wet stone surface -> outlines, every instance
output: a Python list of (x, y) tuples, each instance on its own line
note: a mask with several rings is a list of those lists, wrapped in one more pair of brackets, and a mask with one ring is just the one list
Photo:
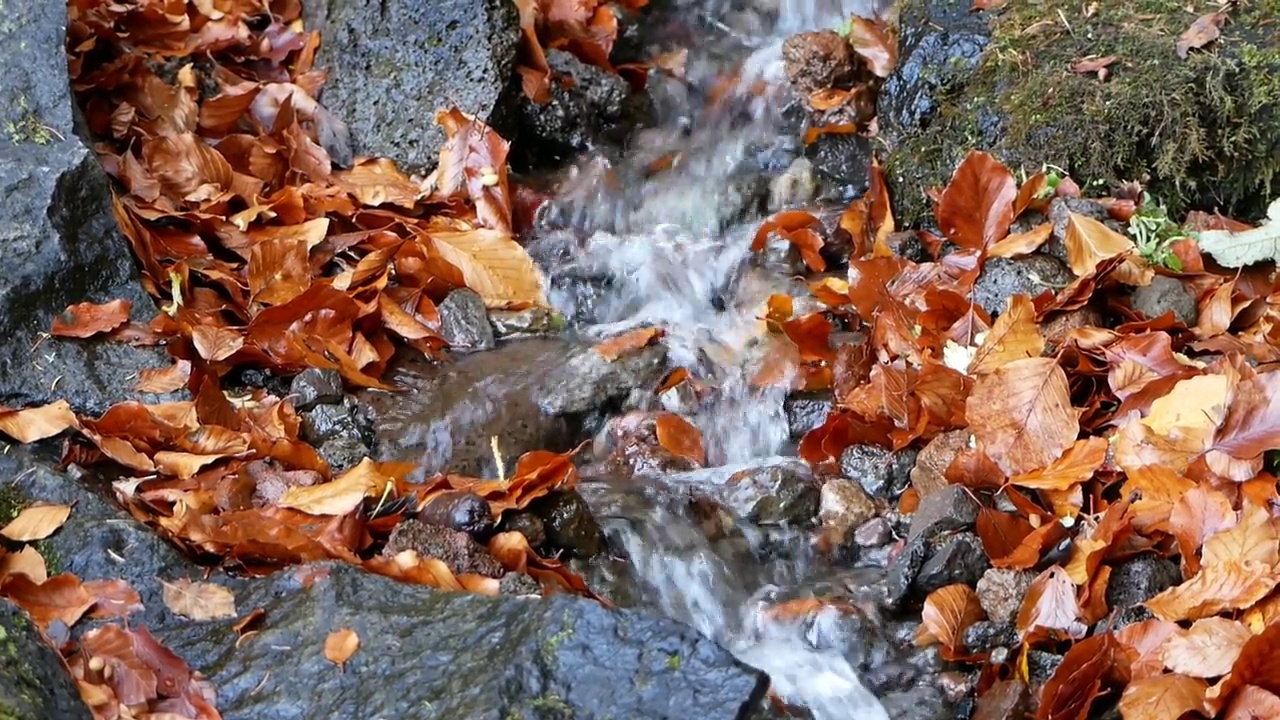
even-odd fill
[(915, 465), (918, 453), (913, 450), (903, 450), (896, 453), (875, 445), (856, 445), (845, 450), (840, 459), (840, 467), (844, 476), (858, 482), (867, 493), (878, 499), (889, 501), (896, 499), (910, 483), (912, 467)]
[(1041, 254), (1035, 253), (1020, 258), (988, 258), (973, 289), (972, 299), (994, 318), (1003, 312), (1010, 297), (1021, 294), (1033, 298), (1046, 290), (1057, 290), (1069, 284), (1075, 278), (1064, 263), (1056, 258)]
[(1194, 295), (1176, 278), (1158, 275), (1147, 286), (1136, 288), (1131, 297), (1133, 309), (1151, 320), (1160, 317), (1166, 313), (1172, 313), (1174, 319), (1190, 327), (1195, 326), (1199, 316), (1199, 307)]
[(440, 319), (440, 335), (448, 343), (451, 349), (459, 351), (488, 350), (495, 346), (495, 338), (483, 300), (476, 292), (465, 288), (459, 288), (450, 292), (438, 308)]
[(9, 600), (0, 598), (0, 710), (6, 720), (89, 720), (93, 715), (80, 697), (74, 680), (68, 675), (61, 657), (43, 638), (29, 616)]

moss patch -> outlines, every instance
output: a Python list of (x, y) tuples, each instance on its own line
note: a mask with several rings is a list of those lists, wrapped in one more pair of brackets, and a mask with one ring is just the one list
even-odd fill
[[(909, 132), (889, 159), (888, 170), (909, 223), (929, 214), (921, 189), (944, 184), (963, 154), (973, 147), (992, 151), (1016, 171), (1034, 172), (1047, 162), (1067, 169), (1080, 184), (1148, 178), (1148, 187), (1175, 216), (1192, 207), (1216, 207), (1250, 220), (1261, 214), (1280, 181), (1280, 0), (1257, 0), (1232, 11), (1219, 41), (1183, 60), (1175, 52), (1176, 39), (1197, 18), (1176, 0), (1138, 0), (1132, 3), (1080, 3), (1061, 0), (1019, 0), (991, 18), (991, 39), (974, 72), (945, 89), (929, 125)], [(1118, 57), (1106, 82), (1069, 71), (1074, 62), (1091, 55)], [(1211, 11), (1209, 3), (1198, 3), (1198, 13)], [(1092, 16), (1084, 17), (1085, 5), (1097, 8)]]

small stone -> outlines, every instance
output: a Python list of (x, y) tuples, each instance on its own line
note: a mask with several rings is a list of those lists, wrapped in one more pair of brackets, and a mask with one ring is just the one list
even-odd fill
[(884, 584), (884, 604), (886, 608), (897, 609), (910, 593), (917, 575), (927, 558), (929, 549), (926, 543), (921, 538), (909, 538), (901, 551), (890, 560)]
[(419, 519), (424, 522), (467, 533), (478, 538), (486, 537), (495, 525), (488, 502), (475, 493), (462, 491), (452, 491), (433, 496), (418, 514)]
[(822, 425), (826, 418), (832, 406), (831, 393), (819, 392), (809, 393), (795, 393), (788, 396), (784, 405), (788, 423), (789, 432), (792, 439), (798, 439), (808, 432)]
[(466, 288), (452, 290), (439, 306), (440, 326), (440, 335), (454, 350), (487, 350), (495, 347), (495, 338), (483, 300), (476, 292)]
[(1063, 655), (1037, 650), (1029, 650), (1027, 656), (1028, 676), (1034, 686), (1044, 683), (1051, 677), (1063, 660)]
[(927, 593), (955, 583), (974, 585), (991, 565), (978, 536), (974, 533), (964, 532), (948, 538), (937, 548), (925, 562), (916, 578), (915, 583), (920, 593)]
[(999, 623), (1011, 623), (1017, 615), (1025, 595), (1036, 576), (1034, 572), (993, 568), (985, 571), (975, 587), (979, 602), (991, 622)]
[(1140, 605), (1164, 590), (1181, 582), (1182, 578), (1178, 565), (1167, 559), (1151, 554), (1142, 554), (1115, 565), (1107, 585), (1106, 597), (1108, 605), (1116, 609), (1121, 609)]
[(818, 90), (849, 85), (853, 78), (855, 63), (852, 48), (846, 39), (834, 31), (825, 31), (800, 33), (787, 38), (783, 43), (782, 54), (786, 73), (792, 85), (799, 94), (807, 95)]
[(966, 673), (958, 671), (948, 671), (937, 674), (936, 683), (949, 703), (958, 703), (971, 695), (976, 688), (978, 677), (975, 673)]
[(908, 690), (886, 693), (879, 699), (890, 720), (952, 720), (956, 717), (946, 701), (940, 688), (929, 685), (918, 685)]
[(818, 516), (823, 525), (834, 529), (841, 534), (861, 525), (874, 516), (876, 511), (874, 502), (858, 484), (844, 478), (834, 477), (827, 480), (821, 488)]
[(958, 454), (969, 447), (970, 432), (966, 430), (956, 430), (943, 433), (935, 437), (918, 453), (914, 466), (910, 472), (910, 482), (922, 499), (950, 485), (945, 476), (945, 471)]
[(546, 533), (543, 521), (536, 515), (528, 511), (517, 511), (504, 516), (501, 528), (503, 532), (513, 531), (521, 533), (526, 539), (529, 545), (535, 549), (541, 547), (546, 541)]
[(806, 206), (812, 203), (818, 190), (812, 162), (802, 157), (794, 160), (786, 170), (770, 182), (769, 210), (776, 211), (789, 207)]
[(858, 482), (867, 493), (874, 497), (888, 501), (895, 499), (904, 491), (910, 481), (910, 470), (917, 460), (917, 453), (912, 450), (906, 450), (895, 453), (875, 445), (855, 445), (845, 450), (841, 457), (841, 471), (844, 476)]
[(563, 550), (577, 557), (591, 557), (604, 551), (602, 531), (593, 517), (587, 504), (576, 491), (556, 491), (535, 502), (530, 508), (543, 522), (547, 543), (550, 547)]
[(494, 310), (489, 312), (489, 321), (497, 338), (552, 333), (563, 329), (566, 324), (565, 318), (549, 308), (537, 306), (519, 310)]
[(1101, 312), (1091, 306), (1086, 306), (1069, 311), (1055, 313), (1040, 324), (1040, 330), (1049, 346), (1056, 347), (1062, 344), (1068, 332), (1075, 329), (1089, 327), (1104, 327), (1105, 319)]
[(913, 538), (931, 539), (943, 532), (964, 530), (972, 527), (976, 521), (978, 512), (977, 504), (964, 487), (949, 486), (923, 498), (916, 512), (912, 514), (909, 536)]
[(304, 440), (318, 446), (330, 440), (341, 438), (361, 443), (363, 433), (359, 422), (350, 409), (341, 405), (320, 404), (308, 411), (301, 413), (302, 419), (299, 436)]
[(1008, 622), (994, 622), (987, 620), (982, 620), (974, 623), (964, 630), (963, 637), (963, 646), (966, 651), (973, 653), (985, 653), (1000, 647), (1015, 647), (1019, 642), (1019, 637), (1015, 626)]
[(328, 463), (333, 474), (338, 475), (356, 465), (370, 455), (370, 449), (360, 441), (349, 437), (335, 437), (323, 442), (317, 449), (320, 456)]
[(1132, 292), (1131, 301), (1134, 310), (1152, 320), (1172, 310), (1175, 319), (1190, 327), (1194, 327), (1197, 323), (1199, 311), (1196, 299), (1180, 280), (1172, 277), (1156, 275), (1149, 285), (1137, 288)]
[(294, 377), (290, 386), (290, 394), (295, 409), (300, 412), (308, 410), (321, 403), (332, 404), (339, 403), (343, 397), (344, 387), (342, 377), (337, 370), (327, 369), (307, 368)]
[(766, 462), (736, 472), (714, 490), (708, 488), (708, 494), (737, 517), (744, 518), (759, 525), (802, 527), (810, 526), (820, 512), (821, 490), (804, 461), (790, 459), (782, 462)]
[(871, 547), (878, 547), (886, 544), (894, 538), (889, 522), (883, 518), (876, 517), (858, 526), (854, 532), (853, 540), (858, 546), (866, 548)]
[(1035, 253), (1026, 256), (1014, 258), (988, 258), (972, 292), (972, 299), (994, 318), (1005, 310), (1008, 299), (1019, 293), (1033, 298), (1046, 290), (1057, 290), (1069, 284), (1074, 278), (1067, 266), (1059, 259), (1044, 254)]
[(413, 550), (423, 559), (434, 558), (444, 562), (455, 575), (471, 573), (499, 579), (508, 572), (501, 563), (466, 533), (427, 523), (411, 518), (402, 521), (391, 533), (383, 550), (385, 556), (392, 557), (406, 550)]
[(539, 582), (525, 573), (509, 572), (502, 576), (499, 582), (499, 592), (504, 595), (529, 595), (540, 596), (542, 591)]

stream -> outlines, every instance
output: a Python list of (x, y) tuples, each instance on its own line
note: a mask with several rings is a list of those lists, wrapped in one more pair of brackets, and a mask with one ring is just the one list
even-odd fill
[[(713, 396), (683, 411), (701, 431), (712, 468), (680, 474), (649, 473), (638, 483), (586, 482), (581, 488), (616, 552), (623, 554), (639, 587), (639, 603), (685, 622), (730, 649), (739, 659), (769, 673), (777, 696), (823, 720), (877, 720), (889, 716), (840, 648), (841, 613), (827, 607), (806, 620), (778, 619), (767, 610), (781, 598), (815, 596), (814, 588), (833, 582), (833, 570), (813, 551), (811, 533), (777, 528), (762, 529), (736, 519), (737, 543), (712, 541), (679, 498), (682, 489), (722, 487), (739, 469), (797, 462), (783, 457), (791, 451), (783, 390), (752, 388), (749, 381), (766, 349), (758, 315), (770, 293), (784, 292), (794, 269), (753, 262), (749, 240), (769, 208), (749, 202), (751, 177), (781, 175), (795, 151), (784, 125), (781, 40), (799, 30), (838, 27), (849, 12), (873, 16), (874, 3), (831, 0), (781, 0), (773, 23), (759, 16), (728, 23), (723, 1), (682, 2), (681, 10), (705, 36), (688, 52), (689, 87), (708, 86), (713, 78), (742, 67), (735, 86), (713, 104), (685, 93), (660, 110), (663, 123), (643, 131), (624, 152), (595, 152), (568, 169), (552, 202), (543, 209), (531, 250), (550, 274), (553, 304), (586, 336), (599, 338), (641, 325), (665, 328), (670, 361), (716, 387)], [(646, 168), (669, 158), (670, 168), (652, 173)]]

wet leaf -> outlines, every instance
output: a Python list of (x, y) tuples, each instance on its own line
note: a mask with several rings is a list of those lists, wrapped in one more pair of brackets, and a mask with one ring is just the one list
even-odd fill
[(1047, 569), (1035, 578), (1027, 592), (1016, 620), (1016, 627), (1024, 638), (1038, 631), (1058, 631), (1066, 636), (1076, 638), (1082, 637), (1086, 628), (1080, 620), (1080, 610), (1076, 597), (1076, 587), (1063, 568), (1055, 565)]
[(1129, 664), (1132, 659), (1127, 649), (1120, 644), (1109, 631), (1079, 641), (1065, 654), (1062, 661), (1041, 690), (1041, 705), (1036, 720), (1079, 720), (1085, 718), (1100, 692), (1126, 683), (1129, 678)]
[(980, 377), (1016, 360), (1038, 357), (1043, 353), (1045, 342), (1036, 323), (1035, 311), (1030, 299), (1023, 295), (1015, 295), (1009, 299), (1005, 312), (999, 316), (975, 353), (968, 369), (969, 374)]
[(69, 627), (74, 625), (96, 601), (86, 590), (78, 577), (68, 572), (37, 582), (24, 574), (12, 574), (0, 580), (0, 596), (6, 597), (24, 609), (41, 628), (47, 631), (52, 623), (60, 622)]
[(898, 40), (883, 23), (855, 15), (850, 18), (848, 39), (856, 54), (863, 58), (874, 75), (880, 78), (888, 78), (898, 61)]
[(1067, 221), (1065, 243), (1068, 264), (1073, 272), (1080, 278), (1094, 271), (1102, 261), (1135, 251), (1135, 247), (1133, 241), (1111, 229), (1098, 220), (1075, 213), (1070, 213)]
[(358, 508), (366, 497), (379, 497), (391, 479), (380, 473), (373, 461), (366, 457), (359, 463), (331, 482), (308, 486), (297, 486), (288, 488), (277, 502), (280, 507), (291, 508), (313, 515), (344, 515)]
[(59, 400), (47, 405), (19, 410), (10, 410), (0, 407), (0, 431), (21, 443), (29, 443), (55, 436), (65, 430), (79, 427), (79, 422), (69, 404), (64, 400)]
[(646, 347), (665, 335), (665, 330), (655, 327), (645, 327), (629, 331), (608, 339), (594, 346), (593, 350), (607, 360), (612, 362), (627, 354)]
[(1169, 638), (1163, 646), (1163, 659), (1166, 667), (1173, 672), (1196, 678), (1208, 678), (1224, 675), (1230, 672), (1244, 645), (1253, 636), (1248, 628), (1236, 621), (1218, 617), (1199, 619), (1185, 632)]
[(135, 387), (136, 392), (164, 394), (175, 392), (185, 387), (190, 377), (191, 367), (190, 361), (181, 358), (173, 364), (162, 368), (144, 368), (139, 373), (139, 380)]
[(655, 426), (658, 443), (666, 450), (691, 462), (700, 467), (706, 465), (706, 455), (700, 430), (683, 418), (673, 413), (660, 413), (656, 419)]
[(1099, 437), (1090, 437), (1078, 441), (1056, 460), (1043, 469), (1013, 476), (1008, 480), (1012, 484), (1035, 489), (1048, 490), (1066, 490), (1089, 480), (1102, 465), (1106, 458), (1108, 447), (1107, 439)]
[(1137, 679), (1126, 688), (1119, 702), (1119, 708), (1124, 720), (1164, 720), (1181, 717), (1190, 712), (1203, 712), (1207, 683), (1199, 678), (1171, 674)]
[(342, 668), (359, 648), (360, 642), (359, 636), (352, 630), (348, 628), (343, 628), (332, 632), (326, 637), (324, 644), (324, 654), (326, 659)]
[(1017, 188), (1013, 176), (1005, 166), (989, 154), (972, 150), (957, 168), (941, 197), (936, 210), (938, 225), (947, 238), (960, 247), (983, 251), (1005, 237), (1014, 218), (1013, 203), (1017, 195)]
[(123, 618), (132, 613), (143, 609), (140, 595), (123, 579), (101, 579), (84, 582), (83, 586), (86, 592), (93, 598), (95, 603), (91, 613), (92, 617), (97, 619), (112, 618)]
[(1048, 358), (1029, 358), (1008, 363), (976, 381), (966, 406), (966, 414), (972, 430), (989, 454), (1007, 474), (1014, 475), (1046, 467), (1074, 444), (1079, 428), (1076, 412), (1071, 406), (1066, 376), (1055, 360)]
[(546, 305), (543, 276), (525, 250), (507, 233), (496, 230), (481, 228), (460, 232), (432, 232), (433, 247), (442, 258), (460, 271), (467, 287), (478, 293), (484, 300), (487, 307), (498, 308), (525, 303)]
[(59, 529), (70, 516), (71, 508), (66, 505), (37, 503), (22, 509), (17, 516), (0, 530), (0, 535), (17, 542), (30, 542), (47, 538)]
[(231, 328), (202, 325), (192, 329), (192, 339), (196, 349), (203, 359), (213, 362), (222, 361), (228, 359), (243, 347), (245, 340), (244, 335), (239, 331)]
[(80, 303), (70, 306), (54, 320), (51, 331), (53, 335), (63, 337), (86, 338), (99, 334), (111, 332), (119, 328), (129, 321), (132, 305), (131, 301), (118, 299), (101, 305), (90, 303)]
[(964, 630), (973, 623), (985, 617), (977, 596), (972, 588), (964, 584), (954, 584), (939, 589), (929, 594), (925, 601), (922, 613), (922, 625), (916, 637), (916, 645), (924, 645), (933, 642), (938, 642), (948, 649), (953, 651), (961, 649)]
[(161, 580), (163, 602), (172, 612), (186, 618), (199, 621), (227, 618), (236, 616), (234, 594), (227, 588), (213, 583), (203, 582), (193, 582), (183, 577), (172, 581)]

